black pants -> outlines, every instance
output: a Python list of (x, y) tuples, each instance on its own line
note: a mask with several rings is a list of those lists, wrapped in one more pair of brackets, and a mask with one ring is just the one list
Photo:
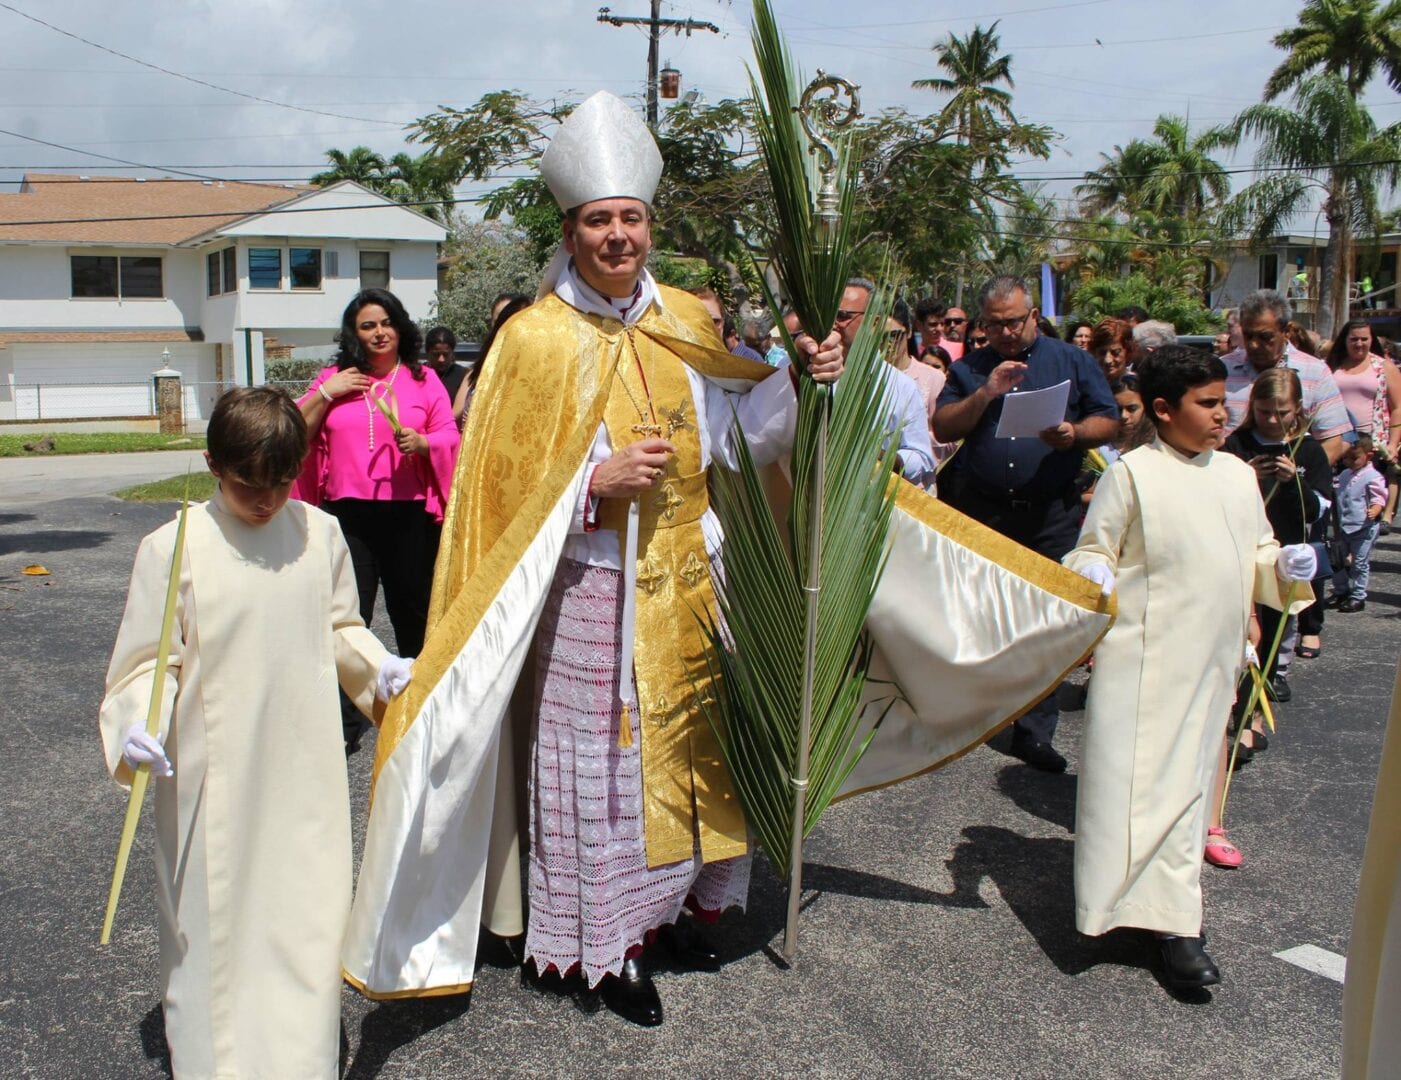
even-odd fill
[[(425, 511), (421, 501), (381, 501), (345, 499), (326, 501), (322, 508), (338, 519), (351, 556), (359, 597), (359, 613), (367, 626), (372, 622), (377, 591), (383, 586), (386, 611), (394, 631), (399, 656), (415, 657), (422, 648), (440, 528)], [(341, 697), (343, 724), (348, 733), (360, 731), (361, 714), (343, 693)]]
[[(941, 495), (958, 510), (1033, 551), (1057, 562), (1075, 546), (1080, 530), (1082, 510), (1078, 491), (1072, 489), (1053, 499), (1017, 499), (997, 493), (991, 493), (965, 482), (955, 482), (946, 489), (941, 486)], [(1056, 688), (1015, 722), (1016, 729), (1025, 736), (1046, 743), (1052, 743), (1058, 722), (1059, 712)]]

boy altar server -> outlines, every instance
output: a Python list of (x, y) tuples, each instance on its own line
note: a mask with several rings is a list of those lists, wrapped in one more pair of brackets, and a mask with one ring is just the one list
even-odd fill
[(1095, 491), (1077, 546), (1062, 561), (1110, 592), (1118, 584), (1119, 616), (1096, 652), (1096, 669), (1089, 693), (1078, 789), (1074, 873), (1077, 929), (1095, 937), (1123, 925), (1154, 931), (1169, 986), (1195, 990), (1219, 982), (1219, 971), (1203, 948), (1200, 873), (1213, 784), (1226, 722), (1243, 659), (1252, 600), (1282, 609), (1289, 583), (1295, 582), (1291, 612), (1308, 605), (1316, 559), (1309, 545), (1278, 546), (1268, 522), (1252, 468), (1229, 454), (1218, 454), (1227, 423), (1224, 364), (1198, 349), (1168, 347), (1155, 351), (1138, 366), (1141, 397), (1158, 433), (1152, 443), (1125, 454), (1106, 471)]
[(352, 875), (349, 804), (336, 681), (366, 713), (407, 684), (411, 661), (391, 656), (362, 623), (349, 555), (336, 519), (287, 496), (307, 449), (306, 426), (292, 400), (272, 388), (237, 388), (222, 396), (209, 422), (207, 461), (220, 486), (208, 503), (190, 506), (159, 738), (144, 730), (177, 524), (173, 521), (145, 537), (139, 549), (107, 679), (99, 723), (109, 770), (124, 787), (142, 762), (161, 780), (155, 791), (157, 889), (165, 1025), (175, 1077), (329, 1078), (336, 1076), (339, 1038), (340, 945), (350, 908)]

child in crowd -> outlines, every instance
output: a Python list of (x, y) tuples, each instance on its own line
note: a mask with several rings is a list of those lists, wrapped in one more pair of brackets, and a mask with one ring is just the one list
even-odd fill
[(1371, 551), (1378, 534), (1378, 524), (1387, 500), (1386, 481), (1370, 462), (1374, 447), (1372, 438), (1360, 435), (1343, 457), (1343, 467), (1334, 481), (1341, 528), (1349, 550), (1349, 566), (1335, 568), (1329, 605), (1342, 613), (1354, 613), (1364, 610), (1369, 577)]
[(165, 1029), (176, 1077), (254, 1076), (335, 1077), (339, 1047), (340, 949), (351, 901), (352, 861), (348, 787), (336, 690), (337, 680), (365, 713), (407, 685), (411, 661), (390, 656), (360, 620), (354, 574), (339, 524), (322, 511), (287, 498), (307, 450), (307, 428), (294, 402), (272, 388), (237, 388), (220, 398), (209, 423), (207, 463), (220, 485), (208, 503), (190, 505), (159, 736), (145, 731), (177, 523), (159, 528), (141, 542), (108, 674), (99, 723), (109, 770), (124, 787), (142, 763), (155, 775), (156, 874)]
[[(1300, 438), (1307, 429), (1303, 412), (1301, 383), (1297, 373), (1288, 367), (1275, 367), (1262, 372), (1251, 387), (1250, 405), (1240, 427), (1227, 440), (1225, 449), (1253, 467), (1271, 526), (1281, 545), (1307, 542), (1311, 527), (1333, 498), (1331, 466), (1321, 444), (1309, 437)], [(1293, 696), (1286, 680), (1297, 637), (1291, 618), (1272, 669), (1264, 674), (1270, 679), (1270, 695), (1281, 702)], [(1265, 605), (1256, 612), (1266, 647), (1274, 640), (1280, 614)], [(1307, 659), (1319, 654), (1315, 648), (1302, 653)], [(1252, 746), (1250, 735), (1242, 745)]]
[[(1131, 373), (1125, 373), (1121, 378), (1110, 383), (1110, 390), (1119, 408), (1119, 426), (1114, 441), (1098, 447), (1097, 452), (1106, 467), (1128, 451), (1152, 441), (1154, 434), (1153, 425), (1145, 414), (1137, 377)], [(1086, 506), (1091, 501), (1097, 479), (1096, 470), (1088, 465), (1088, 457), (1087, 464), (1079, 479), (1083, 490), (1081, 500)]]
[(1200, 876), (1210, 794), (1219, 765), (1223, 730), (1243, 660), (1251, 599), (1282, 605), (1283, 581), (1308, 581), (1317, 561), (1307, 545), (1280, 547), (1273, 536), (1250, 468), (1219, 452), (1227, 419), (1224, 364), (1204, 351), (1168, 345), (1144, 357), (1138, 371), (1141, 398), (1157, 431), (1153, 443), (1131, 450), (1108, 468), (1098, 486), (1076, 548), (1062, 561), (1111, 593), (1118, 583), (1119, 617), (1097, 650), (1095, 675), (1090, 686), (1078, 789), (1074, 873), (1077, 928), (1086, 935), (1101, 935), (1117, 927), (1138, 927), (1154, 933), (1167, 984), (1176, 989), (1197, 989), (1219, 982), (1219, 970), (1203, 948)]

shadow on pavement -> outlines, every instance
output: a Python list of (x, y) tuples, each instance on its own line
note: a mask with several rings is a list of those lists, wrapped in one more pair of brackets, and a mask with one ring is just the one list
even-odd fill
[(0, 527), (34, 520), (35, 515), (24, 513), (0, 513)]
[(1040, 772), (1023, 765), (1010, 765), (998, 771), (997, 782), (998, 790), (1026, 813), (1062, 828), (1073, 833), (1077, 781), (1073, 773), (1051, 774)]
[(411, 1043), (423, 1035), (457, 1019), (469, 1010), (471, 996), (470, 992), (443, 997), (381, 1002), (362, 1020), (359, 1043), (354, 1057), (344, 1075), (345, 1080), (370, 1080), (380, 1074), (394, 1051)]
[(1112, 933), (1100, 939), (1086, 938), (1075, 929), (1073, 883), (1073, 840), (1057, 838), (1028, 838), (1002, 827), (976, 826), (964, 829), (964, 838), (947, 864), (959, 907), (984, 906), (978, 891), (983, 879), (990, 879), (1012, 911), (1051, 962), (1065, 975), (1077, 976), (1102, 963), (1150, 969), (1153, 961), (1145, 937), (1137, 933)]
[(113, 534), (109, 531), (85, 530), (55, 530), (24, 535), (0, 535), (0, 556), (22, 552), (34, 554), (45, 554), (59, 551), (92, 549), (100, 546), (108, 541)]
[(148, 1011), (139, 1024), (139, 1033), (144, 1055), (147, 1059), (158, 1063), (167, 1077), (172, 1077), (173, 1073), (165, 1033), (164, 1017), (162, 1005), (158, 1002)]

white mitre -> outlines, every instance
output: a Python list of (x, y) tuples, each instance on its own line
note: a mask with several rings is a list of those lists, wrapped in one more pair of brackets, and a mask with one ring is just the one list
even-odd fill
[(653, 135), (636, 112), (618, 97), (602, 90), (581, 103), (560, 126), (540, 160), (541, 175), (561, 208), (567, 211), (588, 202), (604, 198), (631, 197), (651, 205), (662, 170), (662, 158)]

